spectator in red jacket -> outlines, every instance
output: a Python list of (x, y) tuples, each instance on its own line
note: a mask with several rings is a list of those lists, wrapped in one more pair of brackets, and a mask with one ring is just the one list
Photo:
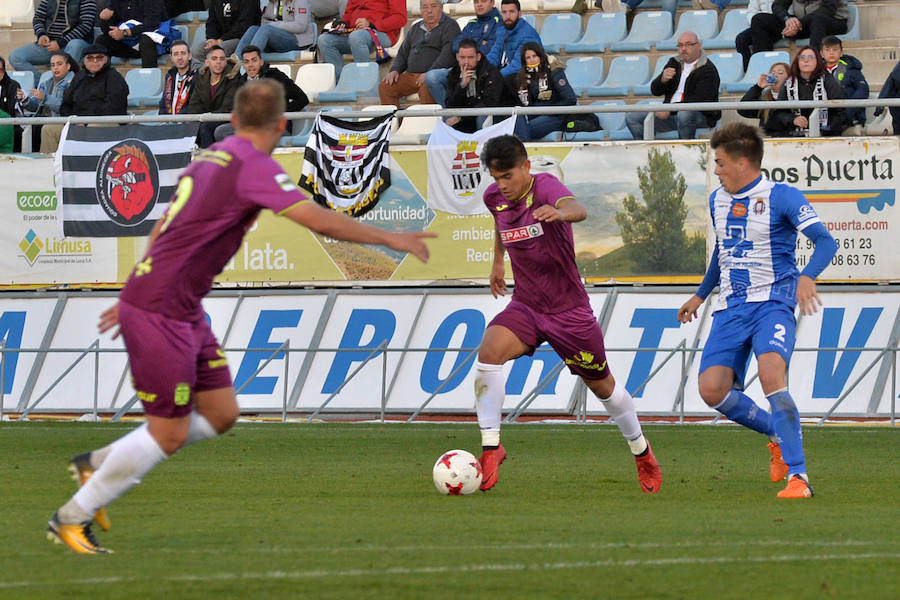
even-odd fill
[(333, 29), (322, 34), (318, 40), (318, 46), (323, 61), (335, 65), (335, 79), (339, 79), (344, 63), (343, 54), (351, 54), (355, 62), (367, 62), (371, 60), (370, 54), (378, 48), (388, 48), (396, 43), (402, 29), (407, 23), (407, 12), (405, 0), (349, 0), (341, 21), (337, 22)]

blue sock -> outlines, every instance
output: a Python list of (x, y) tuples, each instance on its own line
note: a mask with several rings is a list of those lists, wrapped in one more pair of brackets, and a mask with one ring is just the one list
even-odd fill
[(757, 405), (751, 398), (739, 390), (733, 388), (726, 396), (720, 404), (713, 408), (733, 421), (750, 429), (769, 436), (774, 435), (772, 416), (762, 408)]
[(784, 461), (789, 466), (789, 476), (801, 473), (806, 473), (805, 459), (802, 441), (802, 433), (798, 409), (787, 389), (771, 394), (768, 398), (771, 404), (773, 426), (778, 439)]

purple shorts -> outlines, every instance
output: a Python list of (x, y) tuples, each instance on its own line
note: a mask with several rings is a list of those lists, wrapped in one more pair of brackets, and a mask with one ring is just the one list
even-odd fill
[(492, 319), (489, 326), (500, 325), (510, 330), (523, 342), (533, 348), (527, 355), (532, 355), (537, 347), (544, 341), (548, 342), (569, 368), (570, 372), (585, 379), (594, 380), (605, 379), (610, 373), (607, 362), (602, 331), (589, 305), (580, 306), (557, 313), (549, 314), (539, 313), (519, 301), (512, 300), (506, 308)]
[(193, 401), (193, 392), (232, 387), (233, 383), (224, 353), (205, 319), (189, 322), (172, 319), (155, 312), (146, 311), (119, 300), (118, 307), (119, 322), (129, 358), (134, 388), (143, 405), (146, 414), (166, 418), (182, 417), (191, 413)]

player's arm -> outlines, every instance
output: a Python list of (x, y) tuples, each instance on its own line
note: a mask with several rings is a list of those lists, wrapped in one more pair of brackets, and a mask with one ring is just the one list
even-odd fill
[(428, 232), (417, 232), (403, 233), (386, 231), (360, 222), (344, 214), (326, 209), (312, 202), (301, 202), (288, 209), (283, 215), (315, 232), (335, 239), (366, 244), (380, 244), (395, 250), (411, 253), (423, 262), (428, 262), (429, 250), (423, 239), (436, 237), (436, 234)]
[(814, 250), (808, 263), (799, 276), (797, 290), (797, 299), (803, 315), (811, 315), (817, 312), (818, 308), (822, 303), (817, 293), (815, 280), (830, 263), (837, 250), (837, 243), (821, 222), (817, 222), (809, 225), (800, 231), (814, 243)]
[(565, 196), (557, 200), (555, 206), (542, 204), (533, 211), (533, 215), (536, 220), (544, 222), (580, 222), (587, 218), (587, 210), (572, 196)]
[(716, 246), (705, 275), (695, 295), (693, 296), (679, 309), (677, 317), (680, 323), (688, 323), (698, 316), (698, 309), (703, 303), (712, 291), (719, 283), (721, 273), (719, 263), (719, 255), (718, 246)]
[(502, 242), (499, 230), (495, 228), (494, 237), (494, 249), (493, 262), (490, 277), (490, 286), (493, 297), (495, 298), (506, 295), (507, 287), (504, 277), (505, 273), (504, 257), (505, 259), (505, 247)]

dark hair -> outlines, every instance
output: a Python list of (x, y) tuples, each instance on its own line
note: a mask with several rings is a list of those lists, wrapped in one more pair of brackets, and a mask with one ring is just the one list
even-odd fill
[(827, 69), (819, 51), (814, 46), (807, 45), (800, 48), (790, 66), (790, 76), (796, 79), (800, 79), (799, 62), (799, 58), (800, 54), (807, 50), (811, 50), (815, 54), (816, 60), (816, 68), (810, 79), (815, 80), (819, 79), (827, 73)]
[(463, 38), (458, 44), (457, 49), (465, 47), (475, 49), (478, 53), (478, 43), (472, 38)]
[(262, 53), (260, 48), (254, 45), (248, 45), (242, 49), (241, 56), (242, 59), (248, 53), (256, 52), (261, 58)]
[(188, 43), (184, 40), (176, 40), (171, 43), (170, 47), (170, 51), (176, 47), (177, 46), (182, 45), (188, 48), (189, 53), (190, 51), (190, 47)]
[(0, 57), (0, 68), (4, 69), (5, 71), (6, 67), (6, 63), (5, 59), (1, 56)]
[(520, 10), (521, 12), (521, 6), (519, 0), (501, 0), (501, 6), (505, 4), (514, 4), (519, 12)]
[(78, 64), (69, 54), (65, 52), (60, 50), (52, 53), (51, 58), (55, 56), (59, 56), (63, 58), (67, 63), (71, 72), (76, 73), (78, 72), (80, 68)]
[[(538, 42), (525, 42), (520, 49), (520, 70), (516, 78), (518, 90), (527, 89), (529, 82), (532, 77), (539, 77), (542, 75), (548, 75), (550, 71), (549, 59), (543, 47)], [(528, 50), (535, 52), (539, 59), (539, 63), (537, 73), (533, 75), (529, 74), (526, 67), (525, 55)]]
[(822, 39), (821, 43), (821, 47), (832, 46), (839, 46), (842, 50), (842, 44), (841, 39), (833, 35), (829, 35)]
[(207, 49), (206, 52), (207, 56), (212, 52), (216, 50), (220, 50), (227, 55), (227, 53), (222, 46), (216, 44)]
[(763, 140), (758, 128), (741, 122), (733, 122), (715, 131), (710, 140), (710, 145), (713, 150), (720, 148), (730, 157), (735, 158), (745, 157), (756, 168), (760, 168), (763, 155)]
[(280, 121), (286, 108), (285, 93), (284, 85), (273, 79), (265, 78), (249, 82), (239, 88), (235, 96), (234, 107), (233, 111), (239, 128), (262, 129), (274, 126)]
[(506, 171), (518, 166), (527, 160), (527, 152), (523, 143), (516, 137), (512, 135), (503, 135), (489, 139), (483, 148), (480, 158), (481, 162), (486, 168), (498, 171)]

